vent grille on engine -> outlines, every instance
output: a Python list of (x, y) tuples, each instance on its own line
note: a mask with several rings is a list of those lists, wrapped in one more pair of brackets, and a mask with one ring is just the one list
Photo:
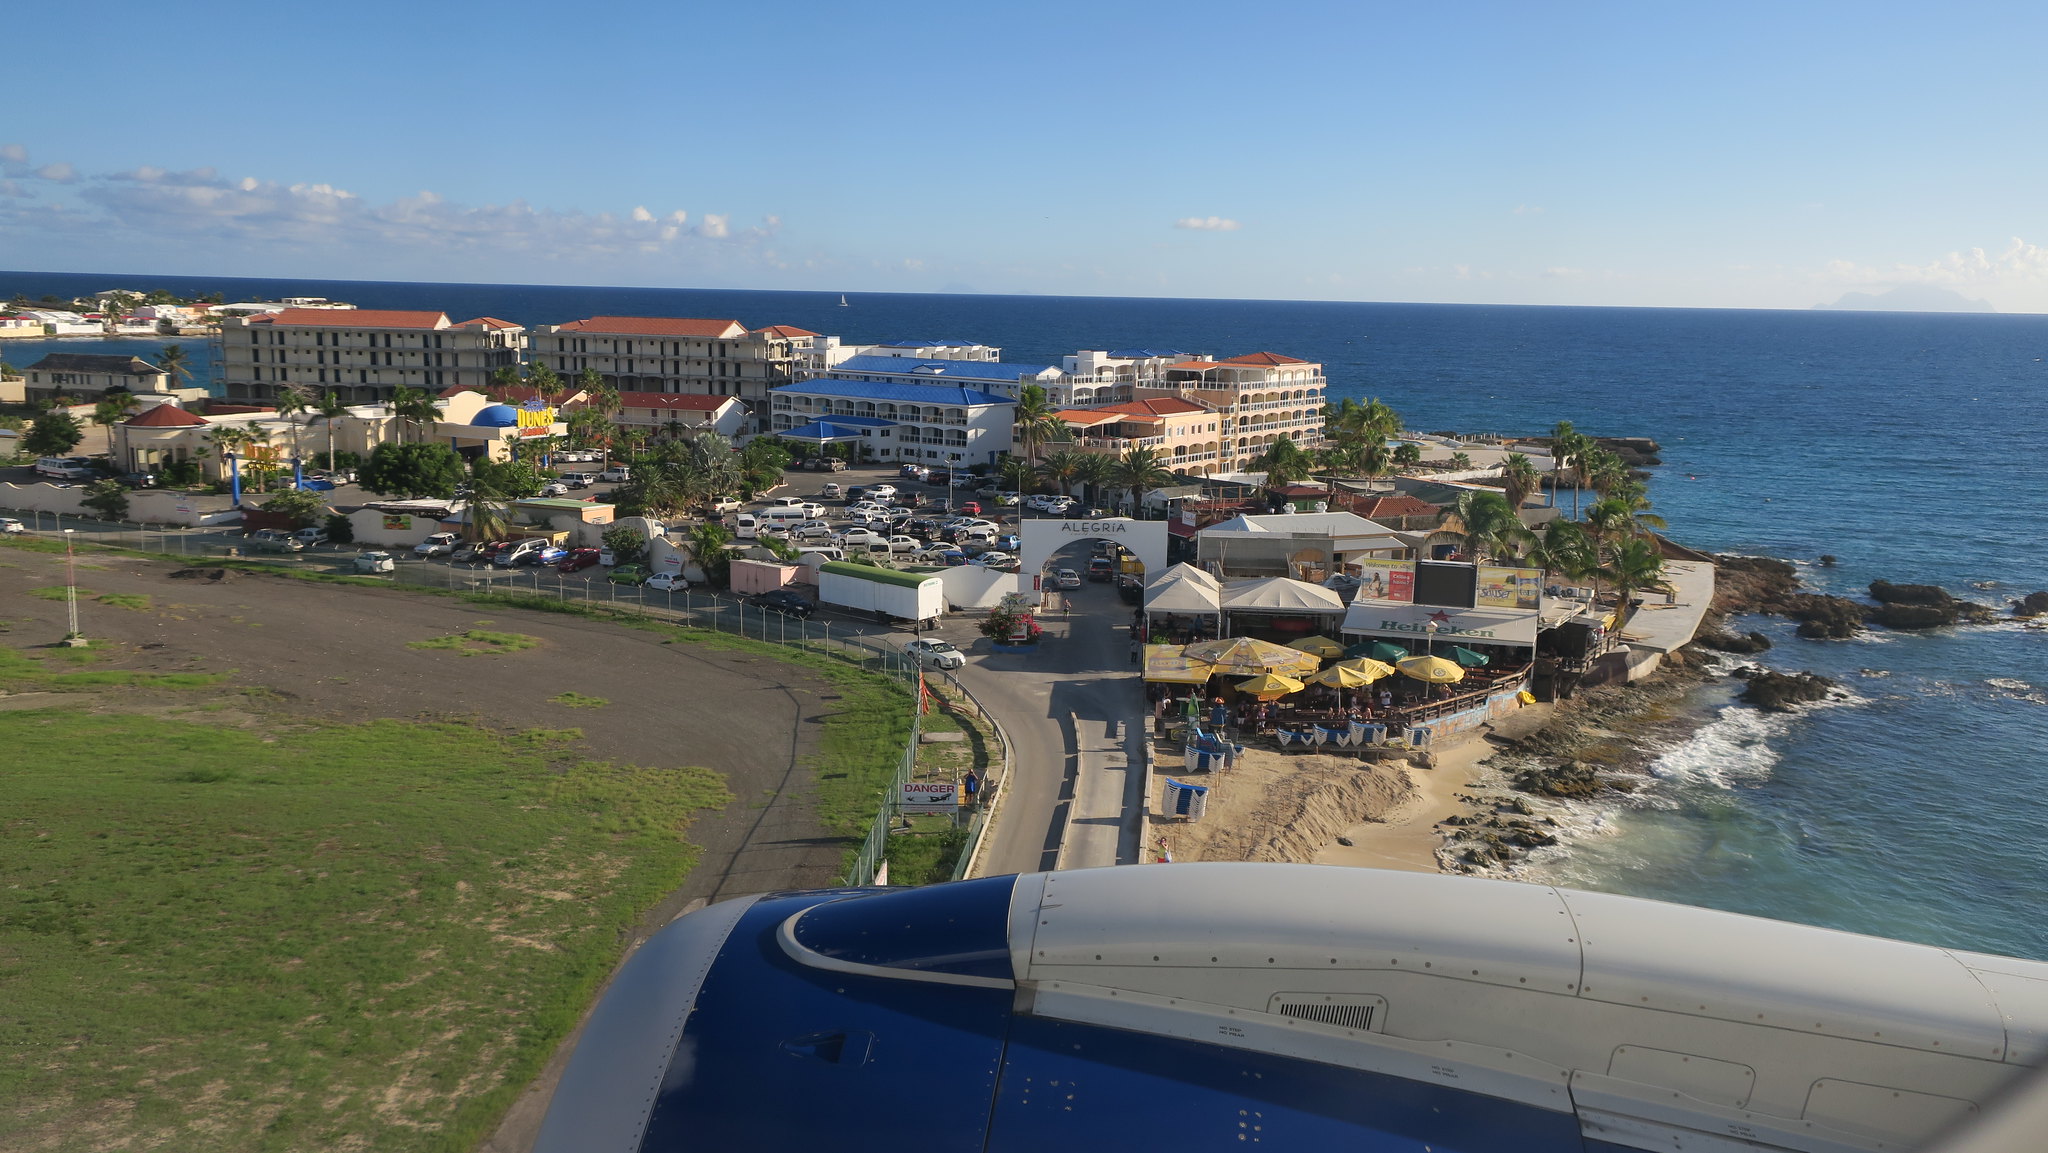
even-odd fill
[(1374, 996), (1294, 993), (1277, 994), (1269, 1001), (1269, 1013), (1362, 1031), (1377, 1031), (1384, 1022), (1385, 1000)]

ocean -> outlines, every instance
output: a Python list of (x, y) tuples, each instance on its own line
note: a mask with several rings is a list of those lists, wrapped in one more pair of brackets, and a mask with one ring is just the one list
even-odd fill
[[(1703, 549), (1790, 559), (1816, 590), (1856, 595), (1873, 579), (1932, 584), (1995, 605), (2048, 584), (2048, 316), (1533, 307), (858, 293), (811, 293), (260, 280), (0, 272), (0, 295), (163, 287), (182, 294), (222, 291), (230, 300), (314, 294), (379, 308), (429, 308), (538, 325), (603, 314), (733, 317), (750, 326), (792, 324), (857, 342), (959, 338), (1003, 346), (1006, 360), (1051, 362), (1079, 348), (1161, 347), (1222, 356), (1269, 350), (1324, 363), (1332, 397), (1382, 397), (1419, 430), (1539, 432), (1566, 418), (1591, 435), (1654, 436), (1664, 448), (1650, 491), (1674, 538)], [(1688, 704), (1704, 722), (1691, 736), (1656, 750), (1653, 784), (1624, 802), (1573, 809), (1565, 844), (1525, 865), (1520, 876), (1963, 948), (2048, 960), (2048, 636), (2009, 624), (1829, 642), (1798, 640), (1781, 621), (1741, 621), (1777, 642), (1760, 664), (1832, 676), (1849, 691), (1847, 700), (1774, 717), (1732, 703), (1727, 681), (1702, 688)], [(0, 344), (0, 357), (23, 364), (49, 348), (131, 351), (93, 342)]]

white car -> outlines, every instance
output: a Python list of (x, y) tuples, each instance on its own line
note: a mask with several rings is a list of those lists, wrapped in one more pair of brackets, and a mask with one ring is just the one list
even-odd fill
[(863, 546), (870, 544), (886, 544), (888, 539), (868, 528), (852, 528), (838, 535), (837, 542), (840, 547)]
[(991, 551), (970, 558), (969, 564), (1005, 571), (1014, 571), (1019, 565), (1018, 558), (1005, 552)]
[(457, 534), (450, 532), (442, 532), (431, 535), (414, 547), (415, 556), (427, 558), (452, 555), (458, 543)]
[(868, 486), (865, 491), (865, 496), (882, 500), (887, 500), (896, 496), (898, 491), (893, 485), (884, 483)]
[(23, 522), (15, 518), (7, 517), (0, 517), (0, 534), (22, 534), (27, 532), (27, 528)]
[(1081, 576), (1077, 571), (1072, 569), (1062, 568), (1055, 573), (1054, 583), (1059, 590), (1079, 590), (1083, 584)]
[(795, 508), (800, 507), (805, 503), (802, 498), (793, 496), (772, 497), (766, 501), (766, 507), (770, 508), (785, 507)]
[(1071, 497), (1057, 494), (1037, 494), (1028, 498), (1027, 504), (1031, 509), (1052, 513), (1061, 513), (1071, 508), (1075, 503)]
[(800, 540), (821, 539), (831, 537), (835, 528), (827, 521), (820, 519), (812, 519), (799, 522), (788, 527), (791, 539)]
[(395, 572), (396, 564), (395, 559), (388, 552), (378, 551), (363, 552), (355, 558), (353, 565), (354, 571), (360, 574), (375, 574)]
[(540, 489), (539, 496), (546, 498), (563, 497), (569, 494), (571, 488), (567, 484), (557, 481), (545, 485)]
[(686, 591), (689, 587), (688, 581), (680, 574), (660, 572), (647, 579), (643, 587), (656, 591), (671, 592)]
[(820, 496), (824, 499), (840, 499), (843, 495), (843, 488), (838, 482), (830, 482), (823, 485)]
[(916, 552), (926, 547), (926, 542), (919, 538), (905, 535), (893, 535), (887, 538), (887, 544), (892, 552), (901, 553), (907, 553)]
[(966, 662), (965, 655), (949, 642), (938, 640), (919, 639), (908, 642), (904, 647), (906, 652), (920, 667), (950, 670), (962, 668)]

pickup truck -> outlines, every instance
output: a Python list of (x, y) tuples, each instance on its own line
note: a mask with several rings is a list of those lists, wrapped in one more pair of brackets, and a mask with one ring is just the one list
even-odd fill
[(247, 540), (255, 551), (293, 553), (303, 551), (305, 545), (290, 533), (281, 530), (269, 529), (261, 529), (247, 535)]
[(707, 508), (709, 512), (721, 515), (738, 512), (744, 507), (743, 502), (731, 497), (716, 497), (707, 502)]

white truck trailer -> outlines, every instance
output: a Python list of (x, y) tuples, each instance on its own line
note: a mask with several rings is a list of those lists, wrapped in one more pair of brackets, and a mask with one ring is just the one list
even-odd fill
[(824, 603), (858, 611), (877, 612), (893, 618), (915, 621), (935, 619), (943, 613), (946, 602), (943, 582), (934, 574), (907, 572), (845, 562), (835, 561), (823, 564), (818, 570), (819, 600)]

